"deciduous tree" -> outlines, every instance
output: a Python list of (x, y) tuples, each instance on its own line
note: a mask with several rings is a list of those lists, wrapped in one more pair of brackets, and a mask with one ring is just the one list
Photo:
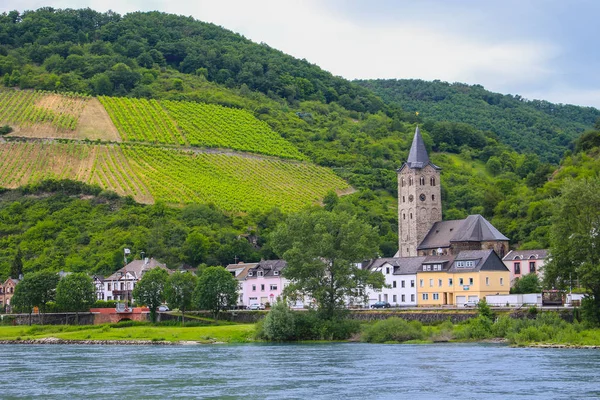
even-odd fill
[(182, 314), (182, 324), (184, 324), (185, 311), (190, 308), (192, 304), (194, 291), (198, 281), (197, 276), (189, 272), (185, 272), (183, 273), (175, 273), (169, 276), (165, 290), (166, 299), (170, 307), (179, 309)]
[(168, 277), (168, 273), (164, 268), (156, 267), (144, 273), (141, 280), (136, 285), (132, 293), (132, 295), (137, 304), (144, 304), (149, 308), (151, 321), (154, 323), (156, 322), (156, 310), (162, 303), (164, 299), (164, 292)]
[(238, 283), (231, 273), (222, 267), (206, 267), (198, 279), (198, 283), (195, 290), (195, 301), (199, 308), (212, 311), (217, 320), (221, 311), (231, 308), (236, 304), (238, 297)]
[(95, 289), (92, 279), (86, 273), (74, 273), (68, 275), (59, 281), (56, 290), (56, 302), (59, 307), (66, 311), (72, 311), (76, 312), (76, 323), (79, 324), (78, 312), (83, 311), (87, 311), (96, 300)]
[(283, 274), (292, 283), (284, 289), (286, 294), (298, 293), (315, 299), (322, 315), (327, 319), (333, 319), (349, 298), (358, 298), (364, 301), (367, 287), (381, 288), (384, 284), (383, 275), (360, 269), (356, 264), (377, 255), (377, 234), (374, 228), (362, 222), (355, 217), (345, 213), (336, 213), (318, 210), (312, 212), (308, 211), (290, 216), (286, 223), (280, 225), (272, 234), (272, 244), (276, 253), (288, 262)]

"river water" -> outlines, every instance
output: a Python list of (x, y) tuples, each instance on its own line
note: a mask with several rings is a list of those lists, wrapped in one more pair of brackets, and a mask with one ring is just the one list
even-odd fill
[(516, 348), (494, 344), (381, 345), (348, 343), (327, 344), (155, 346), (20, 345), (0, 345), (3, 360), (0, 372), (0, 398), (87, 399), (121, 398), (125, 399), (152, 398), (299, 399), (529, 399), (581, 399), (600, 398), (600, 350)]

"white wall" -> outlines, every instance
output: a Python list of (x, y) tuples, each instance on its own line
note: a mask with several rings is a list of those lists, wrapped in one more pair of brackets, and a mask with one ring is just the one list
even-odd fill
[[(393, 272), (394, 268), (390, 264), (386, 263), (379, 268), (373, 270), (373, 272), (381, 272), (385, 278), (385, 283), (390, 287), (377, 290), (371, 289), (367, 291), (369, 306), (378, 301), (385, 301), (389, 302), (391, 306), (417, 306), (417, 291), (416, 287), (417, 283), (416, 274), (404, 275), (394, 275)], [(402, 287), (402, 283), (404, 280), (404, 287)]]

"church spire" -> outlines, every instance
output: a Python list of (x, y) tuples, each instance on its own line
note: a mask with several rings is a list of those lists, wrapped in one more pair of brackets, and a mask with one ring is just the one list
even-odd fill
[(407, 162), (408, 168), (416, 168), (420, 169), (425, 167), (430, 162), (426, 148), (418, 126), (417, 126), (411, 147)]

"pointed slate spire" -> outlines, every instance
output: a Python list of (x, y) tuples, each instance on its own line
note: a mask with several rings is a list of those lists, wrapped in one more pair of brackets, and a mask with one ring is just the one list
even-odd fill
[(423, 168), (430, 163), (426, 148), (418, 126), (417, 126), (411, 147), (407, 162), (407, 165), (411, 168)]

